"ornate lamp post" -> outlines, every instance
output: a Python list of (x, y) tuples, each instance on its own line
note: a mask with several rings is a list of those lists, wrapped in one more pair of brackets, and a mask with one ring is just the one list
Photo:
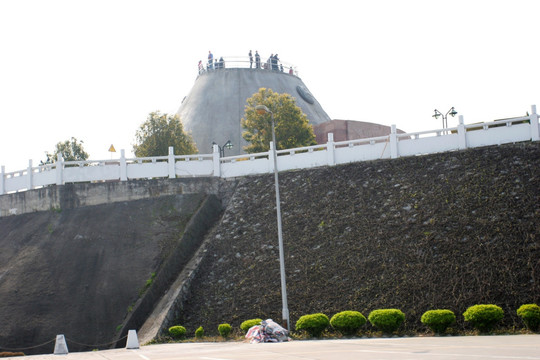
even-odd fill
[(451, 109), (447, 111), (444, 115), (436, 109), (434, 111), (434, 115), (431, 116), (435, 118), (436, 119), (438, 119), (439, 116), (442, 116), (442, 125), (443, 129), (448, 128), (447, 117), (450, 114), (453, 118), (458, 112), (453, 108), (455, 107), (451, 107)]
[(264, 105), (258, 105), (254, 108), (260, 116), (268, 113), (271, 115), (272, 127), (273, 156), (274, 160), (274, 171), (275, 185), (276, 201), (277, 221), (278, 231), (279, 253), (280, 268), (281, 282), (282, 304), (283, 307), (282, 312), (283, 324), (286, 329), (289, 330), (289, 313), (287, 300), (287, 296), (285, 272), (284, 256), (282, 232), (282, 228), (280, 204), (279, 183), (278, 179), (277, 158), (277, 150), (276, 152), (277, 145), (275, 137), (275, 129), (274, 114)]

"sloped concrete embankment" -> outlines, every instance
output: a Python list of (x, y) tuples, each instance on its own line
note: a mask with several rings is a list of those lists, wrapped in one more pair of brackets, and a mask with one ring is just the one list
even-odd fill
[[(125, 340), (119, 340), (126, 336), (129, 329), (141, 329), (146, 322), (149, 322), (141, 334), (140, 340), (144, 343), (159, 335), (161, 331), (171, 325), (174, 302), (169, 301), (175, 299), (181, 300), (195, 275), (200, 258), (199, 250), (206, 234), (216, 223), (222, 213), (221, 201), (214, 195), (209, 195), (188, 223), (182, 236), (155, 277), (145, 294), (135, 304), (123, 324), (122, 328), (117, 337), (117, 347), (125, 346)], [(169, 306), (159, 305), (162, 298)]]
[[(0, 319), (0, 346), (6, 349), (20, 349), (27, 354), (52, 353), (55, 343), (34, 347), (54, 339), (57, 334), (65, 334), (70, 351), (78, 351), (109, 347), (112, 341), (120, 336), (119, 331), (123, 326), (137, 328), (157, 300), (173, 281), (201, 243), (205, 233), (219, 216), (222, 207), (216, 196), (203, 194), (179, 194), (105, 204), (37, 212), (0, 218)], [(143, 291), (148, 280), (154, 283), (147, 292)]]

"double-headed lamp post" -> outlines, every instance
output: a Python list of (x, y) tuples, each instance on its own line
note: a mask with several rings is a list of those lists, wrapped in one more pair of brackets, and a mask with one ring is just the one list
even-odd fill
[(439, 116), (442, 116), (442, 123), (443, 129), (448, 128), (447, 117), (450, 114), (453, 118), (458, 112), (453, 108), (455, 107), (451, 107), (450, 110), (447, 111), (446, 114), (443, 114), (436, 109), (434, 111), (434, 115), (431, 116), (435, 118), (436, 119), (438, 119)]
[(281, 282), (282, 304), (283, 307), (282, 312), (283, 324), (286, 329), (289, 330), (289, 313), (287, 299), (286, 282), (285, 271), (284, 256), (282, 232), (282, 228), (280, 204), (279, 183), (278, 179), (277, 158), (277, 150), (276, 152), (277, 145), (275, 137), (275, 129), (274, 114), (264, 105), (258, 105), (254, 108), (260, 116), (268, 113), (271, 115), (272, 127), (273, 156), (274, 162), (274, 169), (275, 187), (276, 201), (277, 221), (278, 231), (279, 253), (280, 268)]
[(229, 139), (225, 144), (221, 146), (214, 142), (213, 141), (212, 145), (217, 145), (220, 153), (220, 157), (224, 157), (225, 153), (225, 149), (229, 149), (233, 148), (233, 145), (231, 141)]

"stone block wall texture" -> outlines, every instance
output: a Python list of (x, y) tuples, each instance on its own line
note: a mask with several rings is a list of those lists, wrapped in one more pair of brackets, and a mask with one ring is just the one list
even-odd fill
[[(457, 329), (471, 329), (460, 315), (471, 305), (489, 303), (500, 305), (505, 311), (503, 327), (522, 327), (515, 310), (523, 303), (540, 303), (540, 146), (538, 142), (523, 143), (396, 159), (356, 163), (280, 174), (285, 261), (290, 319), (293, 326), (300, 316), (321, 311), (329, 316), (344, 310), (358, 310), (366, 316), (373, 310), (383, 308), (399, 308), (407, 315), (403, 331), (427, 331), (419, 319), (426, 310), (445, 308), (453, 310), (458, 318)], [(273, 177), (269, 175), (242, 179), (219, 224), (211, 235), (213, 239), (178, 323), (193, 331), (200, 325), (209, 333), (217, 333), (217, 324), (227, 322), (237, 328), (243, 320), (260, 317), (281, 321), (281, 296)]]

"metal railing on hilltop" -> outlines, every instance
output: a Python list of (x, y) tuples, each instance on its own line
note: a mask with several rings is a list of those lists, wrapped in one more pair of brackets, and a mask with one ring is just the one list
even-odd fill
[(296, 76), (298, 77), (299, 75), (297, 67), (292, 64), (276, 59), (268, 58), (264, 61), (262, 58), (258, 62), (254, 55), (250, 60), (250, 56), (234, 56), (218, 57), (214, 56), (212, 60), (201, 60), (198, 64), (198, 74), (201, 75), (208, 72), (217, 71), (224, 69), (241, 68), (245, 69), (262, 70), (274, 71)]

